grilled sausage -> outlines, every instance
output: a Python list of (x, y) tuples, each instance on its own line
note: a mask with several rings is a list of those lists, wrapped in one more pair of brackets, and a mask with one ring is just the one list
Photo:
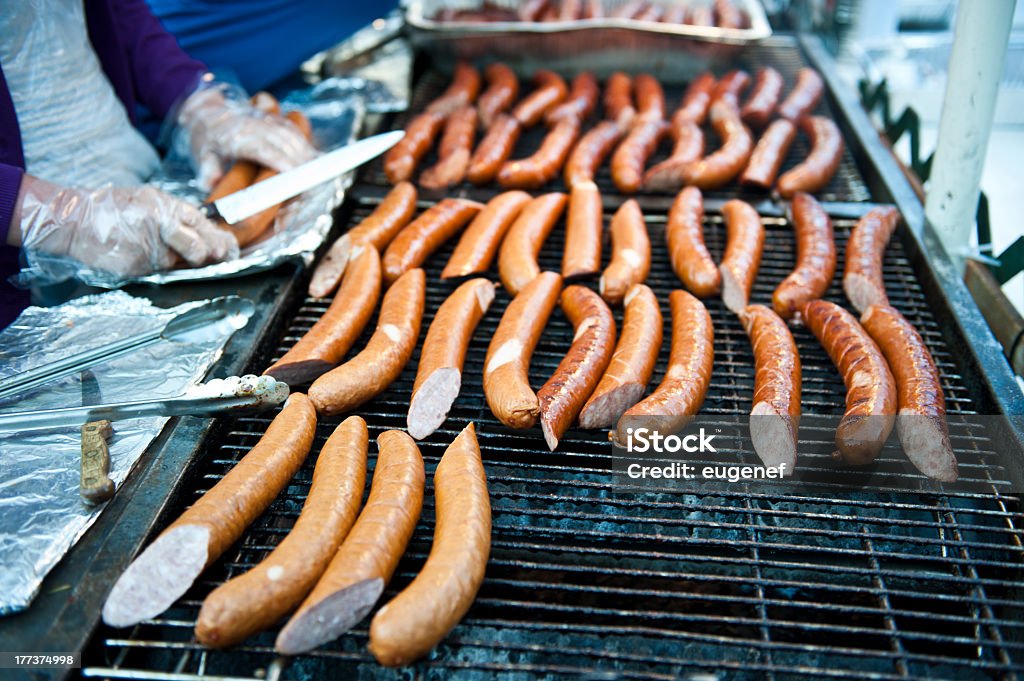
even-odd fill
[(602, 247), (603, 211), (601, 195), (596, 185), (592, 182), (578, 184), (573, 187), (570, 194), (566, 232), (562, 263), (562, 278), (579, 277), (595, 274), (600, 271)]
[(681, 123), (686, 122), (702, 125), (706, 119), (716, 85), (716, 81), (712, 73), (705, 72), (693, 80), (689, 85), (682, 98), (679, 108), (673, 114), (672, 121), (673, 127), (678, 127)]
[(752, 153), (746, 168), (740, 178), (740, 183), (746, 187), (751, 187), (764, 191), (768, 190), (774, 185), (776, 177), (784, 162), (789, 149), (796, 136), (796, 126), (787, 119), (779, 118), (772, 122), (761, 136)]
[(579, 426), (585, 429), (601, 428), (613, 426), (625, 411), (637, 403), (643, 395), (652, 376), (662, 343), (663, 321), (657, 300), (650, 288), (641, 283), (630, 288), (624, 299), (625, 307), (622, 333), (605, 373), (579, 414)]
[(665, 94), (662, 87), (658, 80), (649, 74), (641, 73), (634, 78), (633, 83), (638, 114), (641, 120), (664, 120), (666, 116)]
[(418, 339), (425, 298), (425, 275), (422, 269), (413, 269), (403, 273), (384, 296), (376, 329), (365, 348), (350, 360), (320, 377), (310, 386), (308, 394), (320, 413), (330, 415), (342, 413), (355, 408), (380, 394), (399, 376), (412, 354)]
[(715, 102), (722, 101), (729, 105), (738, 112), (740, 98), (751, 82), (750, 76), (745, 70), (736, 69), (729, 72), (719, 80), (712, 95), (712, 106)]
[(542, 16), (549, 8), (550, 4), (549, 0), (525, 0), (519, 7), (518, 12), (519, 20), (523, 22), (533, 22), (540, 21)]
[(799, 70), (795, 86), (779, 106), (776, 113), (781, 117), (797, 123), (812, 112), (818, 104), (824, 91), (824, 84), (820, 76), (814, 69), (805, 67)]
[(474, 427), (471, 422), (446, 450), (437, 467), (434, 477), (436, 520), (433, 545), (423, 568), (411, 584), (377, 613), (371, 622), (369, 650), (382, 665), (393, 666), (406, 664), (426, 654), (443, 639), (468, 611), (483, 580), (491, 545), (491, 509), (484, 469)]
[(651, 178), (644, 189), (658, 191), (677, 191), (681, 186), (692, 185), (706, 190), (718, 188), (726, 184), (740, 174), (749, 161), (753, 146), (751, 133), (741, 121), (737, 109), (719, 100), (711, 104), (710, 117), (712, 126), (722, 142), (722, 147), (704, 158), (680, 165), (675, 173), (659, 177), (659, 183)]
[(452, 81), (448, 88), (436, 99), (428, 105), (426, 111), (432, 113), (439, 113), (447, 117), (459, 109), (474, 103), (480, 91), (482, 83), (479, 72), (470, 64), (459, 60), (455, 66)]
[(444, 125), (447, 116), (440, 113), (428, 111), (415, 116), (406, 127), (405, 136), (386, 152), (384, 160), (384, 170), (389, 181), (394, 184), (412, 179), (415, 169), (433, 145), (435, 139)]
[(610, 309), (598, 295), (584, 286), (574, 285), (566, 288), (562, 293), (560, 302), (563, 312), (576, 329), (572, 345), (552, 375), (537, 393), (540, 410), (540, 421), (545, 440), (551, 451), (556, 449), (560, 440), (576, 418), (585, 402), (593, 392), (610, 361), (615, 345), (615, 323)]
[(413, 533), (421, 512), (425, 480), (424, 466), (420, 452), (412, 438), (400, 431), (390, 429), (377, 437), (378, 451), (371, 490), (365, 507), (315, 587), (276, 638), (275, 649), (279, 654), (292, 655), (308, 652), (338, 637), (364, 618), (379, 598), (392, 575)]
[(818, 202), (809, 194), (799, 193), (793, 199), (790, 209), (796, 237), (797, 262), (794, 270), (775, 289), (772, 300), (775, 312), (785, 320), (793, 318), (806, 302), (824, 296), (834, 276), (836, 265), (836, 254), (832, 224), (828, 215)]
[(531, 199), (530, 195), (522, 191), (510, 191), (499, 195), (490, 200), (467, 227), (441, 275), (443, 279), (460, 277), (484, 272), (490, 267), (502, 239), (516, 218)]
[(759, 215), (750, 205), (742, 201), (733, 199), (723, 205), (722, 212), (727, 230), (727, 243), (720, 267), (723, 301), (730, 310), (737, 314), (747, 306), (759, 266), (765, 237), (765, 231)]
[(567, 198), (565, 194), (555, 192), (539, 196), (526, 205), (506, 235), (499, 250), (498, 261), (499, 274), (504, 287), (511, 295), (515, 295), (541, 273), (537, 260), (541, 247), (565, 209)]
[(781, 74), (775, 69), (769, 66), (760, 68), (757, 74), (754, 87), (748, 98), (741, 109), (741, 118), (746, 125), (758, 129), (763, 129), (769, 122), (779, 102), (784, 82)]
[(481, 125), (485, 129), (489, 129), (498, 115), (508, 110), (519, 96), (519, 81), (512, 69), (502, 63), (493, 63), (486, 67), (484, 74), (488, 84), (487, 88), (480, 96), (477, 102), (477, 109)]
[(547, 125), (551, 126), (564, 119), (570, 119), (582, 124), (595, 109), (599, 95), (599, 87), (595, 76), (588, 72), (582, 72), (574, 78), (567, 100), (550, 110), (545, 117)]
[(599, 19), (604, 17), (604, 8), (601, 0), (584, 0), (583, 14), (582, 18), (587, 19)]
[(919, 333), (898, 311), (889, 306), (869, 306), (862, 317), (860, 322), (882, 351), (893, 374), (897, 388), (899, 409), (896, 426), (905, 453), (916, 468), (929, 477), (944, 482), (955, 482), (958, 477), (958, 466), (948, 435), (944, 395), (935, 362)]
[(407, 430), (415, 439), (422, 439), (433, 433), (444, 421), (460, 390), (462, 370), (469, 343), (477, 326), (492, 302), (495, 294), (495, 285), (486, 279), (478, 278), (466, 282), (456, 289), (439, 308), (428, 331), (421, 353), (407, 417)]
[(301, 339), (279, 360), (263, 373), (286, 383), (290, 386), (306, 385), (338, 364), (352, 346), (374, 313), (381, 292), (381, 265), (377, 251), (370, 245), (358, 246), (338, 293), (325, 313)]
[(560, 21), (574, 21), (580, 18), (582, 13), (582, 0), (561, 0), (559, 7), (559, 13), (558, 17)]
[(832, 179), (839, 167), (843, 149), (842, 136), (837, 126), (828, 117), (812, 116), (801, 121), (800, 125), (812, 142), (812, 148), (804, 161), (778, 178), (777, 187), (779, 194), (785, 198), (790, 198), (798, 192), (814, 193), (824, 188)]
[(636, 200), (630, 199), (622, 204), (613, 216), (610, 226), (612, 256), (608, 266), (603, 272), (599, 282), (599, 290), (604, 300), (613, 305), (620, 304), (629, 290), (635, 285), (645, 281), (650, 270), (651, 258), (650, 243), (642, 212)]
[(513, 299), (506, 309), (489, 345), (484, 368), (484, 392), (492, 412), (502, 423), (513, 428), (530, 428), (536, 423), (539, 412), (539, 402), (529, 383), (528, 375), (530, 358), (561, 292), (562, 278), (557, 273), (543, 272), (526, 285)]
[(728, 29), (743, 29), (746, 24), (744, 12), (738, 8), (735, 3), (730, 0), (714, 0), (713, 7), (718, 27)]
[(574, 118), (569, 117), (559, 120), (545, 137), (539, 149), (531, 157), (506, 162), (500, 169), (497, 178), (500, 185), (505, 188), (518, 188), (535, 189), (540, 187), (557, 176), (580, 134), (580, 123)]
[(647, 160), (653, 155), (661, 141), (669, 133), (669, 127), (663, 120), (648, 119), (637, 121), (615, 151), (611, 161), (611, 172), (613, 181), (617, 188), (624, 193), (631, 194), (640, 189)]
[(851, 232), (846, 248), (844, 277), (843, 283), (846, 296), (855, 308), (862, 313), (871, 305), (886, 306), (888, 302), (883, 279), (882, 266), (885, 249), (898, 224), (900, 217), (898, 210), (892, 207), (875, 208), (864, 215)]
[(773, 467), (785, 464), (782, 475), (792, 475), (797, 459), (798, 426), (801, 413), (801, 363), (795, 342), (785, 322), (770, 309), (762, 305), (749, 305), (738, 315), (751, 342), (755, 363), (755, 382), (752, 408), (749, 423), (752, 445), (766, 466)]
[(472, 183), (478, 185), (486, 184), (494, 179), (505, 162), (510, 158), (521, 133), (521, 124), (513, 116), (502, 113), (498, 114), (489, 128), (487, 133), (478, 145), (471, 158), (465, 177)]
[(438, 160), (435, 165), (423, 171), (419, 179), (420, 186), (427, 189), (443, 189), (461, 183), (468, 168), (477, 125), (477, 110), (471, 106), (466, 106), (456, 110), (449, 116), (439, 145)]
[(219, 481), (190, 507), (132, 562), (114, 585), (103, 607), (102, 615), (105, 623), (114, 627), (127, 627), (158, 616), (186, 593), (200, 573), (237, 541), (248, 526), (265, 510), (298, 470), (307, 456), (315, 435), (316, 417), (314, 406), (304, 394), (292, 394), (258, 443)]
[(618, 423), (614, 437), (619, 444), (627, 441), (629, 424), (643, 423), (665, 435), (684, 427), (699, 410), (703, 402), (711, 376), (713, 361), (713, 329), (710, 315), (702, 303), (686, 291), (674, 290), (669, 297), (672, 319), (672, 338), (668, 369), (661, 383), (651, 395), (624, 412)]
[(479, 212), (484, 207), (480, 203), (464, 199), (444, 199), (427, 210), (403, 229), (394, 239), (385, 251), (382, 261), (385, 284), (390, 285), (404, 273), (423, 264), (432, 253), (444, 243), (462, 230)]
[(846, 411), (837, 429), (836, 440), (839, 458), (852, 465), (866, 465), (874, 460), (891, 432), (897, 411), (897, 394), (893, 376), (880, 349), (852, 315), (842, 308), (828, 301), (816, 300), (805, 304), (802, 313), (805, 325), (814, 333), (839, 371), (847, 390)]
[(568, 95), (568, 88), (564, 80), (557, 74), (551, 71), (542, 69), (536, 72), (533, 79), (535, 89), (531, 94), (524, 98), (514, 107), (512, 114), (524, 128), (529, 128), (538, 124), (551, 109), (561, 103)]
[(683, 172), (702, 157), (704, 152), (704, 137), (702, 129), (695, 123), (687, 121), (681, 121), (673, 126), (671, 132), (674, 138), (674, 146), (671, 155), (665, 160), (652, 167), (644, 174), (642, 186), (647, 191), (669, 190), (683, 185)]
[(356, 519), (364, 489), (367, 457), (367, 429), (364, 419), (353, 415), (340, 424), (329, 438), (318, 456), (309, 493), (294, 527), (270, 555), (250, 570), (229, 580), (211, 592), (203, 602), (195, 628), (196, 639), (204, 646), (214, 648), (231, 646), (270, 626), (300, 603), (320, 578)]
[(632, 96), (633, 84), (632, 79), (626, 74), (622, 72), (614, 72), (606, 82), (603, 98), (603, 106), (606, 118), (616, 123), (624, 131), (630, 127), (636, 114)]
[(314, 271), (309, 288), (309, 295), (320, 298), (330, 295), (338, 286), (349, 262), (353, 250), (366, 244), (370, 245), (379, 252), (385, 249), (390, 242), (409, 221), (415, 212), (417, 193), (415, 186), (407, 182), (401, 182), (392, 189), (374, 211), (358, 225), (336, 240)]
[(565, 165), (565, 178), (566, 186), (571, 190), (577, 183), (593, 182), (599, 168), (621, 139), (623, 135), (623, 130), (617, 123), (610, 121), (602, 121), (583, 135), (572, 151)]
[(721, 274), (706, 247), (703, 235), (703, 198), (700, 190), (695, 187), (687, 187), (677, 195), (669, 212), (666, 228), (666, 238), (670, 260), (674, 271), (679, 279), (690, 292), (701, 298), (717, 295), (721, 289)]

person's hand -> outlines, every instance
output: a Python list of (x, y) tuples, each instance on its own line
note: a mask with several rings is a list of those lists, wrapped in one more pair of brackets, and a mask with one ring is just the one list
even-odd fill
[(11, 231), (15, 245), (20, 245), (29, 252), (30, 261), (33, 253), (70, 258), (91, 268), (123, 276), (138, 276), (170, 268), (181, 259), (193, 266), (239, 257), (239, 247), (235, 237), (209, 220), (193, 205), (148, 186), (125, 188), (104, 188), (90, 191), (63, 187), (25, 174)]
[(238, 159), (252, 161), (280, 172), (291, 168), (313, 158), (315, 150), (296, 127), (285, 119), (262, 112), (247, 102), (226, 99), (218, 87), (200, 88), (185, 100), (178, 116), (178, 123), (189, 135), (188, 145), (200, 185), (207, 190), (220, 179), (226, 166)]

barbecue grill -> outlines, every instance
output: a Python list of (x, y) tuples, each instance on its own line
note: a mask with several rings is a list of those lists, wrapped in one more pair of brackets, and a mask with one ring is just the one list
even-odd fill
[[(289, 661), (273, 653), (274, 629), (227, 651), (206, 651), (194, 641), (192, 631), (202, 600), (213, 588), (264, 558), (290, 530), (309, 489), (315, 455), (246, 535), (169, 611), (128, 631), (97, 627), (84, 653), (84, 677), (141, 679), (500, 678), (674, 679), (679, 678), (1015, 678), (1024, 673), (1022, 510), (1019, 497), (1021, 449), (1015, 433), (953, 428), (961, 475), (972, 491), (901, 492), (908, 474), (894, 442), (883, 451), (876, 470), (885, 492), (771, 493), (737, 486), (705, 495), (625, 488), (612, 482), (612, 450), (603, 431), (571, 430), (551, 454), (537, 430), (508, 430), (491, 415), (482, 392), (483, 356), (509, 297), (501, 290), (470, 344), (460, 395), (443, 427), (420, 444), (429, 472), (423, 516), (382, 604), (410, 582), (429, 552), (435, 514), (430, 476), (446, 446), (467, 422), (476, 421), (491, 494), (494, 532), (486, 579), (470, 613), (431, 655), (404, 672), (379, 667), (367, 651), (368, 619), (333, 644)], [(938, 364), (950, 415), (1024, 413), (1015, 385), (992, 351), (993, 342), (945, 260), (925, 258), (919, 205), (863, 115), (836, 84), (835, 66), (817, 44), (777, 39), (747, 54), (747, 67), (771, 63), (790, 81), (808, 58), (831, 85), (827, 109), (844, 131), (848, 147), (840, 171), (822, 196), (835, 225), (839, 261), (856, 218), (880, 202), (896, 202), (907, 217), (885, 255), (885, 281), (891, 301), (922, 333)], [(261, 436), (273, 416), (221, 419), (208, 431), (192, 465), (166, 501), (148, 503), (149, 515), (128, 541), (111, 541), (113, 567), (95, 559), (85, 570), (108, 580), (89, 596), (97, 613), (108, 586), (138, 548), (143, 530), (156, 531), (216, 482)], [(717, 300), (707, 301), (715, 329), (715, 367), (702, 414), (747, 415), (751, 406), (754, 371), (750, 344), (737, 319)], [(258, 372), (282, 355), (323, 313), (330, 301), (303, 297), (306, 279), (294, 272), (280, 278), (278, 292), (263, 291), (263, 303), (277, 308), (250, 356), (236, 359)], [(839, 376), (812, 334), (800, 329), (795, 335), (803, 364), (803, 410), (811, 414), (841, 414), (845, 392)], [(768, 238), (752, 301), (770, 303), (771, 291), (793, 269), (794, 243), (790, 224), (771, 203), (746, 195), (765, 217)], [(662, 233), (671, 196), (639, 196), (652, 237), (652, 269), (648, 282), (663, 304), (679, 283), (669, 267)], [(401, 376), (385, 393), (359, 410), (374, 436), (387, 428), (403, 428), (419, 350)], [(536, 388), (551, 375), (572, 340), (573, 329), (556, 309), (533, 358), (530, 381)], [(339, 224), (355, 224), (387, 191), (378, 163), (353, 187)], [(455, 286), (438, 279), (454, 240), (429, 259), (427, 300), (421, 342), (434, 312)], [(705, 236), (716, 262), (725, 244), (719, 207), (734, 191), (707, 193)], [(419, 77), (412, 110), (419, 110), (446, 82), (437, 72)], [(558, 225), (541, 255), (542, 268), (559, 270), (565, 228)], [(620, 202), (605, 170), (597, 179), (605, 200), (606, 222)], [(464, 186), (449, 194), (485, 200), (498, 190)], [(322, 419), (314, 453), (342, 418)], [(813, 455), (800, 459), (800, 468), (828, 468), (828, 460)], [(536, 132), (519, 143), (518, 155), (540, 140)], [(844, 301), (837, 275), (827, 297)], [(668, 346), (660, 355), (655, 381), (664, 373)]]

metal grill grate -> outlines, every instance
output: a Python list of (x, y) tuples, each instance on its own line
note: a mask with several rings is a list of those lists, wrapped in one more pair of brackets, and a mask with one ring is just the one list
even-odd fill
[[(616, 491), (610, 481), (610, 448), (602, 432), (571, 431), (555, 454), (547, 452), (539, 430), (512, 432), (493, 419), (483, 399), (481, 380), (486, 345), (509, 299), (503, 291), (477, 331), (467, 359), (463, 390), (444, 428), (420, 445), (429, 469), (423, 519), (384, 599), (389, 599), (412, 579), (428, 554), (433, 527), (433, 498), (428, 478), (446, 445), (469, 420), (477, 422), (494, 511), (493, 549), (485, 583), (469, 614), (429, 658), (407, 673), (382, 669), (366, 652), (368, 620), (340, 640), (285, 665), (275, 661), (272, 646), (276, 631), (264, 633), (231, 652), (204, 651), (192, 640), (192, 629), (202, 600), (213, 587), (263, 558), (289, 530), (306, 495), (315, 458), (311, 458), (285, 492), (246, 534), (240, 546), (205, 573), (201, 582), (163, 616), (125, 633), (101, 628), (83, 673), (89, 677), (182, 678), (211, 675), (253, 678), (544, 678), (573, 675), (594, 679), (672, 679), (699, 671), (724, 672), (731, 678), (904, 678), (922, 676), (964, 679), (1018, 676), (1024, 668), (1021, 526), (1024, 516), (989, 441), (971, 432), (954, 433), (963, 475), (987, 491), (974, 493), (840, 493), (811, 496), (731, 492), (708, 495)], [(893, 302), (921, 331), (939, 364), (950, 413), (971, 413), (975, 406), (900, 245), (894, 242), (886, 255), (886, 285)], [(752, 404), (753, 362), (746, 335), (719, 300), (707, 301), (715, 324), (716, 361), (704, 412), (716, 414), (747, 414)], [(804, 412), (841, 414), (844, 394), (840, 379), (811, 334), (801, 330), (796, 336), (804, 367)], [(258, 440), (270, 417), (236, 419), (211, 449), (188, 503), (215, 482)], [(753, 299), (769, 303), (772, 289), (793, 267), (793, 237), (784, 220), (767, 219), (768, 239)], [(416, 356), (399, 379), (385, 394), (360, 409), (373, 433), (404, 426)], [(557, 310), (534, 356), (530, 377), (537, 387), (548, 377), (571, 341), (572, 329)], [(648, 282), (664, 305), (669, 291), (678, 287), (663, 245), (664, 212), (648, 214), (654, 264)], [(277, 348), (278, 357), (320, 317), (329, 301), (306, 299), (295, 313)], [(454, 244), (450, 242), (428, 262), (429, 289), (423, 331), (451, 288), (437, 278)], [(876, 466), (884, 480), (906, 475), (898, 449), (886, 448)], [(711, 213), (706, 224), (707, 245), (720, 259), (725, 234), (719, 216)], [(556, 227), (541, 262), (557, 271), (564, 230)], [(852, 221), (836, 220), (838, 249), (841, 254)], [(332, 418), (319, 425), (318, 447), (340, 419)], [(828, 465), (812, 456), (801, 459), (802, 468)], [(654, 380), (665, 370), (666, 346)], [(844, 300), (835, 283), (828, 297)]]

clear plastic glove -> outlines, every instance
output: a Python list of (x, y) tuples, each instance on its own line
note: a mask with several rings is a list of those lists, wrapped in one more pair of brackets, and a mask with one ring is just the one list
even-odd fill
[(215, 84), (204, 84), (183, 102), (176, 121), (188, 136), (188, 145), (200, 185), (207, 190), (217, 182), (231, 162), (240, 159), (252, 161), (281, 172), (314, 158), (315, 150), (296, 127), (286, 120), (260, 111), (244, 100), (225, 97), (223, 88)]
[(44, 283), (67, 279), (67, 268), (54, 268), (53, 259), (69, 258), (88, 267), (124, 277), (142, 275), (170, 268), (181, 259), (193, 266), (238, 257), (239, 247), (235, 237), (210, 221), (193, 205), (148, 186), (84, 190), (62, 187), (25, 174), (22, 181), (21, 198), (16, 214), (18, 233), (30, 267)]

